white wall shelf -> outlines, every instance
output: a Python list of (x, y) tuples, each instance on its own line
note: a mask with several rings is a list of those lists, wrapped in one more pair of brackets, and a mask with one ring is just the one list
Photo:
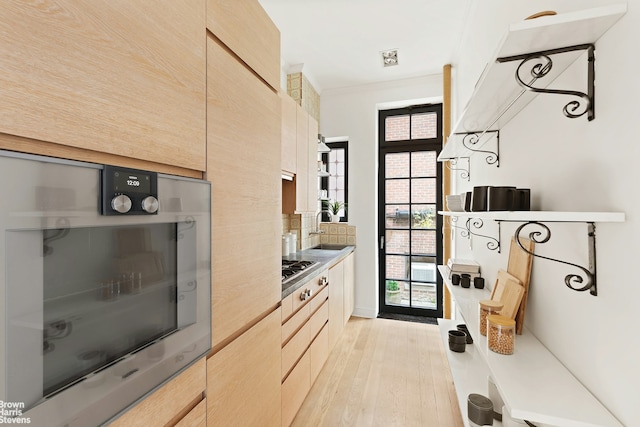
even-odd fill
[[(476, 344), (467, 344), (465, 352), (459, 353), (449, 350), (448, 345), (448, 330), (456, 330), (456, 325), (465, 322), (445, 319), (438, 319), (438, 323), (444, 348), (449, 362), (454, 382), (459, 405), (465, 427), (470, 427), (467, 410), (467, 399), (469, 394), (476, 393), (488, 396), (488, 382), (489, 370), (485, 360), (476, 349)], [(493, 426), (502, 426), (501, 422), (494, 420)]]
[[(589, 390), (584, 387), (552, 353), (525, 327), (522, 335), (516, 335), (514, 355), (501, 355), (488, 350), (486, 337), (479, 334), (479, 300), (490, 299), (490, 289), (462, 288), (451, 284), (446, 267), (440, 265), (438, 269), (445, 284), (455, 299), (456, 305), (474, 340), (464, 353), (449, 356), (450, 364), (459, 399), (463, 399), (466, 410), (466, 393), (486, 391), (486, 371), (483, 371), (482, 364), (486, 367), (494, 380), (505, 404), (514, 418), (564, 427), (619, 427), (623, 426), (598, 400)], [(441, 330), (448, 328), (453, 324), (442, 322)], [(460, 405), (465, 419), (466, 412), (461, 401)], [(484, 376), (484, 385), (480, 385), (480, 376)], [(484, 387), (479, 391), (475, 388)], [(481, 372), (475, 376), (477, 370)]]
[[(568, 117), (580, 117), (584, 113), (588, 114), (590, 121), (595, 116), (593, 86), (593, 44), (615, 24), (626, 12), (627, 4), (616, 4), (581, 11), (566, 13), (518, 22), (511, 25), (491, 60), (485, 68), (467, 105), (438, 157), (440, 161), (469, 157), (482, 148), (491, 137), (487, 132), (500, 130), (541, 92), (549, 90), (549, 85), (583, 54), (583, 48), (588, 51), (587, 65), (589, 69), (586, 93), (575, 96), (579, 91), (553, 89), (552, 93), (569, 96), (564, 112)], [(462, 142), (470, 133), (478, 139), (471, 144)], [(530, 69), (529, 76), (524, 78), (520, 68)], [(521, 76), (523, 84), (518, 83), (516, 76)]]
[[(523, 222), (514, 233), (515, 240), (522, 250), (536, 257), (560, 263), (574, 267), (582, 271), (577, 274), (568, 274), (564, 280), (565, 285), (574, 291), (588, 291), (596, 297), (597, 293), (595, 222), (625, 222), (625, 214), (620, 212), (566, 212), (544, 211), (501, 211), (479, 212), (464, 212), (438, 211), (438, 214), (451, 218), (467, 218), (463, 233), (464, 237), (478, 236), (490, 240), (487, 244), (487, 249), (500, 251), (501, 243), (501, 222)], [(576, 223), (583, 222), (587, 224), (587, 232), (589, 261), (588, 268), (569, 262), (537, 254), (526, 249), (521, 240), (521, 234), (525, 228), (532, 226), (542, 230), (530, 232), (528, 238), (539, 244), (548, 242), (551, 237), (551, 231), (545, 223), (549, 222), (572, 222)], [(485, 220), (492, 220), (498, 222), (498, 234), (497, 238), (473, 232), (472, 228), (479, 229), (483, 227)], [(452, 221), (452, 227), (463, 228), (454, 225), (456, 221)]]

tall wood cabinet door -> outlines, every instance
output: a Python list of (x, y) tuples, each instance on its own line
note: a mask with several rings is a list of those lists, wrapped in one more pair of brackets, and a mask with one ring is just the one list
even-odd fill
[(355, 257), (354, 253), (350, 253), (343, 261), (344, 267), (344, 324), (346, 324), (350, 318), (354, 310), (355, 298), (355, 268), (354, 261)]
[(307, 112), (300, 106), (296, 104), (297, 130), (297, 172), (295, 180), (296, 184), (296, 212), (305, 212), (309, 211), (308, 207), (309, 193), (309, 165), (308, 142), (309, 117)]
[(263, 79), (273, 88), (278, 89), (280, 85), (280, 32), (257, 0), (207, 0), (207, 28), (257, 73)]
[(290, 96), (285, 93), (280, 93), (281, 103), (282, 124), (281, 145), (282, 150), (281, 163), (281, 170), (293, 174), (297, 173), (297, 129), (296, 102)]
[(0, 132), (36, 140), (203, 171), (205, 167), (206, 103), (206, 77), (205, 0), (160, 0), (149, 2), (118, 0), (58, 0), (53, 2), (4, 2), (0, 16), (0, 59)]
[(212, 342), (214, 347), (244, 328), (281, 301), (281, 243), (282, 221), (280, 161), (280, 99), (275, 93), (214, 39), (210, 37), (208, 41), (208, 76), (207, 177), (212, 183)]
[(344, 328), (344, 265), (342, 261), (329, 269), (329, 343), (330, 349), (333, 349), (339, 338)]
[(281, 337), (280, 333), (281, 321), (281, 313), (279, 308), (207, 360), (207, 423), (211, 426), (279, 426), (281, 422)]
[(308, 141), (307, 145), (308, 153), (308, 190), (307, 194), (308, 200), (307, 204), (309, 212), (316, 212), (318, 209), (318, 193), (319, 189), (318, 174), (318, 154), (317, 150), (318, 130), (318, 123), (313, 117), (309, 116), (308, 125)]

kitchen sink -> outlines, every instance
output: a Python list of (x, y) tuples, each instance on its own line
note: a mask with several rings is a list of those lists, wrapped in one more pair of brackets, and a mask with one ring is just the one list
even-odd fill
[(316, 246), (311, 248), (311, 249), (324, 250), (331, 250), (338, 251), (353, 245), (341, 244), (321, 244)]

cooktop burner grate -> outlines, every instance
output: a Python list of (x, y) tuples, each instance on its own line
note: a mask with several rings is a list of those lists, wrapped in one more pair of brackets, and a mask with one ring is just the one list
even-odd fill
[(305, 272), (305, 270), (317, 264), (316, 261), (287, 260), (286, 260), (282, 260), (282, 282), (283, 284), (297, 277)]

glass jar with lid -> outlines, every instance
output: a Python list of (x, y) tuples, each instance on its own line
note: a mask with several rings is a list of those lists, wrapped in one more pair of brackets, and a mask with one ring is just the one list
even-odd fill
[(500, 313), (498, 312), (503, 308), (503, 304), (500, 301), (486, 300), (479, 301), (480, 309), (479, 327), (481, 335), (486, 336), (487, 334), (487, 316)]
[(500, 354), (509, 355), (513, 354), (514, 350), (515, 332), (515, 326), (516, 322), (511, 318), (499, 315), (491, 315), (487, 317), (487, 340), (488, 348), (493, 351)]

